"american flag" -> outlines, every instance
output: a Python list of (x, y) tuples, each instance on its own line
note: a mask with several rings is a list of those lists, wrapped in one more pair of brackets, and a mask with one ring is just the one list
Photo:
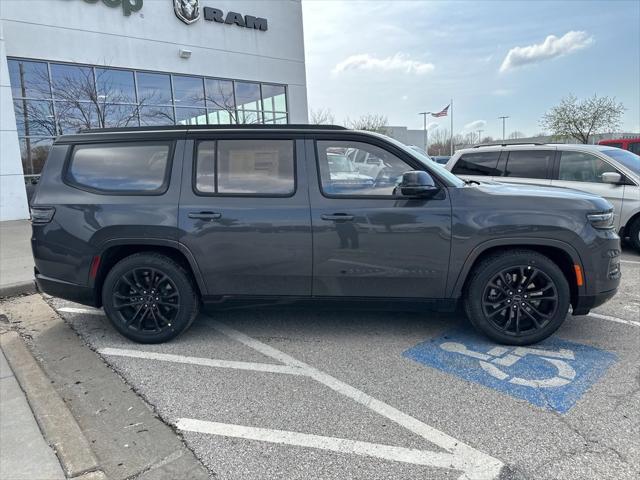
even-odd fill
[(448, 110), (450, 106), (451, 105), (447, 105), (444, 109), (439, 112), (433, 113), (431, 113), (432, 117), (444, 117), (448, 115)]

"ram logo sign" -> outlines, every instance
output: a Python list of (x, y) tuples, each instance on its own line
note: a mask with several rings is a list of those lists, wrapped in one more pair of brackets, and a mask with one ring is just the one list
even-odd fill
[(175, 14), (182, 21), (187, 24), (193, 24), (202, 17), (206, 21), (219, 23), (229, 25), (233, 25), (254, 30), (264, 31), (268, 31), (268, 23), (267, 19), (250, 15), (243, 15), (239, 13), (230, 11), (225, 14), (222, 10), (216, 8), (208, 7), (200, 8), (199, 0), (172, 0)]

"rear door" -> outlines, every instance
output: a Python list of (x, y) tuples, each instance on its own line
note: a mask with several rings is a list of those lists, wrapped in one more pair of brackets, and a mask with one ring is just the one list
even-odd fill
[(225, 135), (194, 132), (187, 143), (187, 153), (183, 173), (183, 184), (179, 213), (180, 240), (193, 254), (197, 262), (209, 295), (306, 296), (311, 294), (312, 243), (308, 192), (304, 161), (304, 141), (292, 135), (270, 133), (266, 135), (229, 134)]
[(502, 177), (494, 179), (502, 182), (531, 184), (538, 185), (550, 185), (553, 168), (555, 153), (555, 149), (516, 149), (503, 152), (498, 168), (502, 173)]
[[(451, 237), (451, 205), (448, 193), (445, 188), (435, 197), (430, 199), (411, 199), (397, 195), (394, 189), (405, 171), (424, 169), (415, 159), (394, 149), (381, 140), (357, 135), (348, 140), (342, 135), (336, 138), (328, 136), (308, 141), (307, 148), (313, 234), (314, 270), (313, 295), (319, 297), (374, 297), (378, 298), (403, 297), (438, 298), (444, 297), (449, 261)], [(385, 167), (374, 177), (359, 173), (350, 177), (334, 171), (330, 161), (331, 152), (341, 149), (356, 149), (358, 153), (350, 158), (373, 157), (383, 160)]]
[(578, 151), (568, 150), (558, 152), (558, 164), (555, 170), (552, 185), (580, 190), (595, 194), (604, 198), (611, 202), (616, 213), (616, 231), (620, 226), (621, 213), (625, 194), (625, 185), (621, 184), (602, 183), (602, 173), (611, 172), (623, 174), (608, 162), (592, 154)]

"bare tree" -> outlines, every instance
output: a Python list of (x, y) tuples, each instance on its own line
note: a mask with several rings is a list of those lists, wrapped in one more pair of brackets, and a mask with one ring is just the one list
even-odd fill
[(526, 136), (523, 132), (519, 131), (513, 131), (508, 135), (508, 139), (516, 139), (523, 138)]
[(363, 130), (386, 134), (387, 132), (386, 126), (388, 122), (387, 117), (383, 115), (373, 114), (366, 114), (354, 120), (348, 118), (345, 123), (349, 128), (357, 130)]
[(625, 109), (622, 103), (617, 103), (614, 97), (601, 97), (595, 96), (579, 101), (573, 94), (561, 100), (560, 104), (554, 107), (544, 115), (540, 123), (542, 127), (550, 131), (556, 137), (571, 137), (585, 144), (589, 143), (590, 136), (601, 132), (613, 132), (619, 129), (622, 115)]
[(312, 109), (310, 111), (310, 123), (316, 125), (330, 125), (335, 124), (335, 119), (334, 115), (330, 109), (321, 109), (316, 110)]

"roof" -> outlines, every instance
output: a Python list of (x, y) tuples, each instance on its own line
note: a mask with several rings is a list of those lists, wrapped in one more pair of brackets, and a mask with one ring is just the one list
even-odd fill
[(470, 153), (489, 150), (515, 150), (538, 149), (556, 149), (560, 148), (564, 150), (601, 151), (613, 148), (612, 146), (608, 145), (578, 144), (546, 143), (511, 143), (509, 144), (498, 144), (478, 145), (471, 147), (457, 150), (456, 153)]
[(252, 124), (245, 124), (239, 125), (227, 124), (225, 125), (176, 125), (114, 128), (90, 129), (81, 130), (80, 134), (107, 133), (126, 133), (130, 132), (134, 133), (152, 131), (181, 131), (204, 130), (347, 130), (346, 127), (335, 125), (286, 124), (276, 125)]

